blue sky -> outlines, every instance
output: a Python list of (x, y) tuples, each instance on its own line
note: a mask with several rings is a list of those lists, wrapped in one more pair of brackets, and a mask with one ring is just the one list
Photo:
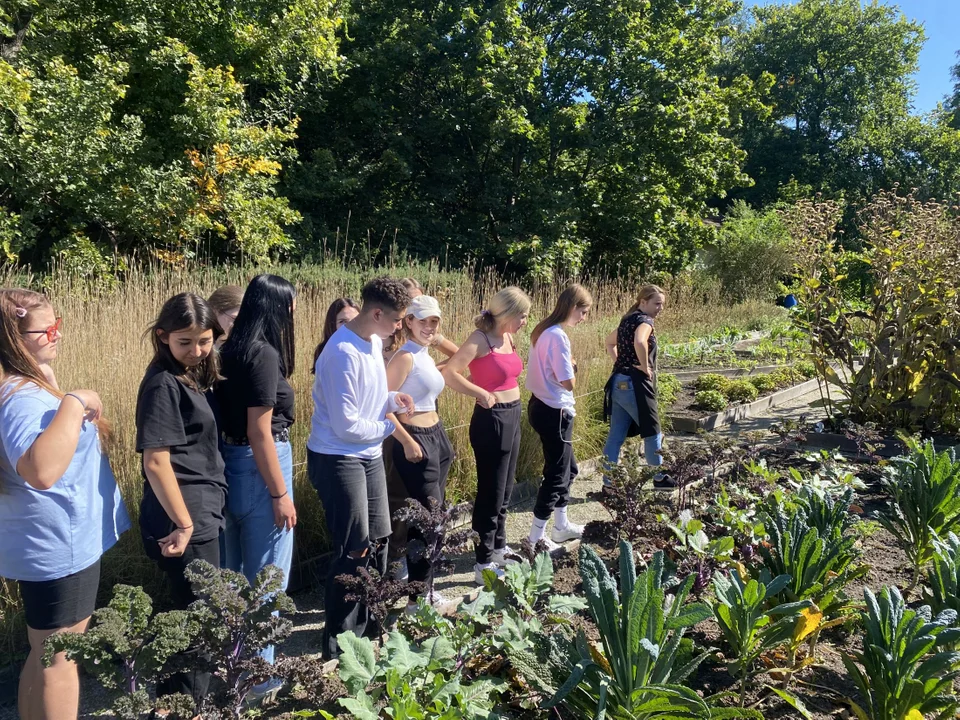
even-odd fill
[[(960, 0), (882, 0), (883, 4), (898, 6), (907, 17), (923, 24), (927, 36), (919, 58), (919, 70), (915, 76), (917, 92), (914, 98), (914, 111), (921, 113), (931, 111), (953, 88), (949, 69), (959, 61), (956, 54), (960, 47)], [(773, 4), (783, 4), (784, 0), (745, 0), (746, 6)]]

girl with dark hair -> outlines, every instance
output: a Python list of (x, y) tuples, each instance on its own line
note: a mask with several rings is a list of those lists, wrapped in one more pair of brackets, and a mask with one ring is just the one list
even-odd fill
[(314, 365), (311, 369), (311, 373), (315, 373), (316, 362), (331, 336), (341, 327), (355, 318), (360, 313), (360, 307), (353, 299), (346, 297), (341, 297), (333, 301), (327, 311), (324, 322), (321, 341), (316, 347), (314, 355)]
[[(218, 378), (218, 359), (215, 344), (221, 332), (214, 310), (200, 296), (185, 292), (168, 299), (155, 322), (148, 330), (155, 351), (139, 389), (136, 410), (137, 437), (136, 450), (142, 453), (142, 470), (145, 482), (140, 511), (140, 527), (146, 553), (167, 576), (175, 609), (185, 609), (196, 599), (183, 571), (191, 561), (200, 559), (220, 567), (220, 535), (223, 528), (226, 487), (223, 461), (219, 451), (216, 419), (205, 394)], [(183, 664), (194, 669), (175, 675), (158, 683), (158, 695), (184, 693), (200, 701), (208, 691), (210, 674), (196, 670), (195, 660)]]
[[(289, 429), (294, 421), (294, 392), (288, 381), (294, 370), (294, 313), (296, 291), (292, 284), (277, 275), (262, 274), (253, 278), (247, 288), (231, 334), (221, 353), (221, 372), (224, 378), (216, 387), (215, 396), (219, 406), (222, 450), (228, 487), (226, 523), (224, 534), (225, 567), (242, 573), (251, 582), (266, 565), (275, 565), (284, 572), (283, 590), (287, 586), (293, 553), (293, 532), (297, 519), (293, 496), (293, 473)], [(268, 662), (273, 663), (274, 649), (271, 645), (261, 654)], [(270, 692), (278, 686), (271, 682), (269, 687), (255, 688), (256, 695)]]
[(61, 391), (50, 365), (58, 356), (61, 322), (46, 296), (25, 289), (4, 289), (0, 291), (0, 528), (0, 576), (19, 581), (30, 649), (20, 677), (18, 704), (20, 718), (77, 718), (79, 702), (79, 679), (76, 665), (59, 652), (48, 666), (43, 663), (45, 639), (57, 632), (83, 633), (94, 610), (100, 576), (100, 558), (131, 524), (101, 443), (107, 434), (99, 395), (91, 390)]
[(207, 301), (208, 305), (213, 309), (223, 334), (218, 341), (218, 347), (224, 343), (228, 337), (239, 311), (244, 292), (243, 288), (237, 285), (227, 285), (219, 288), (212, 293)]
[[(574, 396), (576, 365), (572, 357), (571, 343), (563, 328), (575, 327), (585, 319), (592, 304), (591, 294), (579, 284), (572, 284), (561, 293), (552, 313), (539, 323), (532, 332), (526, 384), (531, 393), (528, 409), (528, 421), (541, 438), (544, 455), (543, 477), (534, 509), (534, 517), (528, 539), (533, 546), (543, 540), (551, 551), (559, 544), (582, 537), (583, 527), (568, 521), (567, 508), (571, 486), (578, 472), (573, 450), (573, 429), (575, 413)], [(554, 527), (549, 538), (545, 537), (545, 528), (552, 512), (554, 516)]]

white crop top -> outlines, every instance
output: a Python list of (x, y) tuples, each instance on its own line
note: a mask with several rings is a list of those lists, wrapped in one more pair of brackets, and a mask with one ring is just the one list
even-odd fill
[(405, 393), (413, 398), (416, 412), (431, 412), (437, 409), (436, 402), (437, 398), (445, 386), (444, 378), (429, 353), (428, 348), (413, 341), (408, 341), (399, 349), (397, 354), (405, 351), (411, 353), (413, 361), (410, 371), (398, 392)]

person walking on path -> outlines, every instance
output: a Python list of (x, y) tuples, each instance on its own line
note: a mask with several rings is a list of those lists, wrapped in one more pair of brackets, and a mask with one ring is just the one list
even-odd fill
[[(476, 329), (447, 364), (442, 372), (448, 386), (458, 392), (477, 398), (470, 425), (469, 437), (475, 455), (477, 471), (477, 488), (472, 527), (480, 535), (476, 548), (475, 581), (484, 585), (483, 572), (488, 569), (499, 575), (513, 552), (506, 544), (506, 514), (514, 486), (520, 443), (521, 405), (518, 379), (523, 370), (523, 363), (516, 350), (514, 337), (526, 324), (531, 304), (530, 299), (520, 288), (511, 286), (500, 290), (475, 320)], [(472, 379), (468, 380), (461, 374), (468, 368)]]
[[(544, 456), (543, 476), (534, 509), (534, 517), (528, 539), (533, 547), (543, 540), (551, 551), (558, 549), (560, 543), (581, 538), (584, 527), (573, 523), (566, 517), (571, 485), (579, 473), (573, 449), (573, 431), (575, 407), (576, 364), (573, 360), (570, 341), (564, 329), (575, 327), (587, 318), (593, 299), (586, 289), (575, 283), (562, 292), (552, 313), (537, 325), (531, 335), (531, 345), (525, 386), (531, 393), (528, 409), (528, 420), (541, 439)], [(548, 539), (544, 530), (552, 512), (554, 516), (554, 527)]]
[(361, 568), (370, 568), (383, 576), (387, 569), (387, 546), (391, 530), (382, 452), (382, 441), (397, 430), (395, 412), (414, 412), (414, 402), (408, 395), (388, 391), (381, 343), (399, 327), (410, 297), (400, 281), (380, 276), (363, 287), (361, 314), (337, 330), (317, 359), (313, 392), (314, 408), (307, 448), (308, 475), (322, 502), (334, 552), (324, 595), (325, 622), (321, 648), (325, 659), (339, 658), (338, 635), (349, 630), (359, 636), (376, 634), (380, 628), (361, 602), (348, 600), (336, 578), (342, 574), (357, 575)]
[[(608, 467), (619, 463), (621, 449), (626, 439), (639, 434), (642, 439), (644, 456), (648, 465), (658, 467), (663, 463), (661, 452), (663, 437), (659, 419), (656, 388), (658, 347), (653, 323), (663, 309), (665, 302), (665, 291), (654, 285), (645, 285), (640, 289), (637, 300), (606, 340), (607, 350), (614, 359), (613, 371), (605, 389), (604, 416), (610, 420), (610, 429), (603, 453)], [(668, 475), (657, 473), (654, 477), (654, 489), (673, 490), (676, 484)], [(609, 480), (605, 475), (604, 485), (609, 487)]]

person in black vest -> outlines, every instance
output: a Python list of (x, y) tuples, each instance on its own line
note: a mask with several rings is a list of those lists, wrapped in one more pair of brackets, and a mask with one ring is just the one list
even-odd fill
[[(628, 436), (641, 435), (644, 455), (648, 465), (660, 467), (663, 461), (660, 453), (663, 437), (661, 431), (656, 393), (658, 348), (653, 323), (664, 307), (666, 293), (656, 285), (646, 285), (641, 288), (636, 302), (622, 319), (617, 329), (610, 334), (606, 341), (607, 352), (614, 358), (614, 369), (605, 389), (604, 416), (610, 418), (610, 429), (603, 453), (609, 466), (619, 463), (621, 448)], [(672, 490), (676, 483), (667, 475), (658, 473), (654, 478), (654, 489)], [(605, 476), (604, 485), (609, 484)]]
[[(196, 599), (183, 572), (189, 563), (199, 558), (218, 568), (220, 564), (220, 535), (223, 528), (226, 491), (224, 464), (219, 451), (216, 419), (205, 394), (218, 379), (218, 359), (215, 343), (221, 332), (214, 310), (198, 295), (183, 292), (166, 301), (149, 331), (155, 351), (139, 389), (136, 408), (136, 450), (142, 454), (144, 493), (140, 508), (140, 527), (146, 553), (166, 575), (175, 609), (185, 609)], [(193, 696), (197, 703), (206, 694), (211, 676), (195, 669), (172, 676), (158, 684), (158, 695), (181, 693)]]

